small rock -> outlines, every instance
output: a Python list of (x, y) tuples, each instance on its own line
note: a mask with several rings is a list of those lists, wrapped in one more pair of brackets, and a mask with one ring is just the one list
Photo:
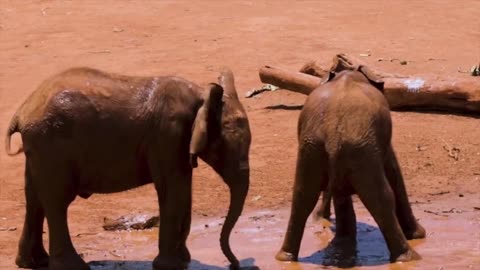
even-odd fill
[(117, 33), (122, 32), (125, 30), (123, 29), (118, 27), (114, 27), (112, 30), (112, 31)]
[(258, 195), (256, 196), (251, 200), (254, 201), (258, 201), (261, 197), (262, 196)]
[(428, 148), (425, 146), (417, 145), (416, 148), (417, 151), (424, 151)]
[(459, 194), (459, 197), (464, 197), (464, 195), (463, 194)]

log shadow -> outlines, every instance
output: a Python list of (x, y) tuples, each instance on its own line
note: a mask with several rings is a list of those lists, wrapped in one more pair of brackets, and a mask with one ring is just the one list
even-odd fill
[[(133, 261), (111, 260), (106, 260), (104, 261), (92, 261), (88, 263), (91, 269), (92, 270), (152, 270), (152, 261)], [(201, 262), (197, 260), (192, 260), (188, 268), (190, 270), (224, 270), (229, 269), (228, 266), (219, 266), (206, 264)], [(258, 270), (261, 269), (254, 265), (255, 261), (253, 258), (248, 258), (240, 261), (241, 266), (240, 270)]]
[[(381, 232), (378, 228), (365, 223), (357, 222), (357, 238), (356, 245), (349, 244), (342, 240), (338, 241), (334, 239), (325, 249), (316, 252), (306, 257), (300, 258), (299, 262), (303, 263), (327, 266), (332, 266), (340, 268), (349, 268), (357, 266), (376, 266), (390, 264), (389, 257), (389, 252)], [(332, 231), (335, 231), (335, 227), (332, 227)]]
[(398, 112), (405, 112), (422, 113), (426, 114), (443, 115), (452, 115), (466, 117), (478, 119), (480, 119), (480, 114), (466, 111), (465, 112), (457, 111), (442, 110), (434, 108), (426, 108), (412, 107), (404, 106), (406, 107), (396, 108), (391, 110), (391, 111)]
[(271, 105), (264, 108), (264, 109), (277, 110), (302, 110), (304, 105), (291, 105), (280, 104), (276, 105)]
[[(407, 112), (427, 114), (442, 115), (452, 115), (471, 118), (480, 119), (480, 115), (476, 113), (464, 111), (464, 112), (457, 111), (441, 110), (433, 108), (413, 107), (403, 107), (399, 108), (395, 108), (390, 111), (397, 112)], [(275, 110), (285, 110), (289, 111), (298, 110), (302, 110), (305, 105), (292, 105), (278, 104), (276, 105), (272, 105), (264, 107), (264, 109)]]

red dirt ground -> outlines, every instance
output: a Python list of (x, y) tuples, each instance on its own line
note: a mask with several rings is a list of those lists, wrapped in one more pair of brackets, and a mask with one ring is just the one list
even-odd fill
[[(134, 75), (179, 75), (203, 85), (215, 80), (220, 66), (231, 66), (236, 76), (237, 89), (242, 97), (246, 91), (259, 86), (258, 68), (265, 64), (297, 71), (307, 60), (320, 59), (328, 63), (334, 55), (342, 52), (356, 56), (368, 52), (372, 55), (361, 59), (371, 65), (390, 73), (439, 75), (460, 78), (469, 75), (456, 72), (458, 67), (466, 69), (480, 62), (480, 1), (474, 1), (302, 1), (194, 1), (14, 1), (2, 0), (0, 7), (0, 134), (4, 134), (11, 117), (23, 100), (48, 76), (73, 66), (89, 66), (112, 72)], [(393, 112), (394, 132), (393, 140), (412, 201), (454, 199), (463, 200), (471, 210), (480, 195), (480, 121), (475, 117), (413, 112)], [(302, 105), (306, 96), (284, 91), (278, 91), (242, 101), (248, 112), (253, 135), (251, 154), (251, 187), (247, 201), (247, 210), (284, 208), (289, 206), (296, 158), (296, 126), (299, 110), (265, 109), (273, 105)], [(122, 215), (140, 213), (156, 214), (157, 208), (156, 195), (152, 185), (117, 194), (95, 195), (88, 200), (78, 199), (71, 205), (69, 222), (72, 234), (100, 230), (104, 217), (116, 218)], [(14, 268), (14, 258), (24, 219), (23, 173), (24, 157), (8, 158), (2, 150), (0, 156), (0, 228), (16, 227), (16, 231), (0, 231), (0, 265), (4, 269)], [(203, 162), (194, 174), (194, 217), (224, 215), (229, 199), (226, 186)], [(460, 148), (459, 160), (452, 159), (444, 149), (446, 144)], [(377, 62), (378, 58), (396, 58), (409, 61), (407, 65), (387, 61)], [(21, 143), (17, 136), (14, 141), (14, 148)], [(73, 242), (80, 245), (83, 239), (77, 238)]]

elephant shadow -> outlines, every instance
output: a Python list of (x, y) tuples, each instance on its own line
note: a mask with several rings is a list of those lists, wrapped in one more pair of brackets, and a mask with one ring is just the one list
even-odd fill
[[(90, 270), (152, 270), (152, 261), (131, 261), (109, 260), (104, 261), (93, 261), (89, 262)], [(196, 260), (192, 260), (188, 268), (190, 270), (224, 270), (228, 269), (228, 266), (223, 266), (209, 265)], [(258, 270), (261, 269), (254, 265), (255, 260), (252, 258), (248, 258), (240, 261), (241, 267), (240, 269), (245, 270)]]
[[(341, 240), (340, 241), (332, 240), (325, 249), (316, 252), (307, 257), (299, 258), (299, 262), (327, 266), (332, 266), (340, 268), (349, 268), (357, 266), (375, 266), (389, 264), (389, 251), (381, 231), (376, 227), (365, 223), (357, 222), (357, 233), (356, 246)], [(335, 227), (332, 225), (332, 231), (335, 232)]]

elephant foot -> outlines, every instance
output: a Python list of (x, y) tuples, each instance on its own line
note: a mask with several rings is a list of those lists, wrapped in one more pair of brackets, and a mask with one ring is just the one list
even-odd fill
[(72, 254), (66, 255), (59, 257), (50, 257), (49, 268), (49, 270), (61, 270), (65, 269), (74, 270), (90, 270), (90, 267), (78, 254), (74, 253)]
[(176, 258), (169, 258), (158, 256), (154, 259), (154, 260), (152, 264), (153, 268), (153, 270), (183, 270), (188, 268), (188, 262), (183, 261), (184, 258), (180, 259)]
[(281, 250), (278, 253), (277, 251), (276, 257), (275, 255), (276, 260), (281, 261), (286, 261), (284, 262), (293, 261), (298, 261), (298, 254), (297, 256), (291, 253)]
[(329, 246), (333, 246), (337, 247), (341, 249), (345, 249), (356, 248), (357, 243), (356, 241), (356, 237), (355, 233), (351, 234), (336, 234), (335, 236), (330, 243)]
[(322, 207), (320, 208), (314, 212), (313, 216), (313, 220), (316, 222), (320, 221), (322, 218), (326, 220), (331, 221), (331, 213), (329, 209), (325, 209)]
[(426, 237), (426, 231), (423, 226), (421, 226), (417, 221), (414, 229), (410, 230), (404, 232), (405, 236), (408, 240), (417, 239), (422, 239)]
[(407, 251), (397, 256), (391, 256), (390, 261), (393, 262), (405, 262), (422, 259), (422, 258), (416, 251), (409, 247)]
[(16, 265), (20, 268), (30, 268), (34, 269), (38, 268), (47, 267), (49, 263), (49, 257), (43, 246), (42, 247), (35, 250), (30, 249), (28, 252), (22, 251), (24, 250), (19, 250), (15, 260)]

